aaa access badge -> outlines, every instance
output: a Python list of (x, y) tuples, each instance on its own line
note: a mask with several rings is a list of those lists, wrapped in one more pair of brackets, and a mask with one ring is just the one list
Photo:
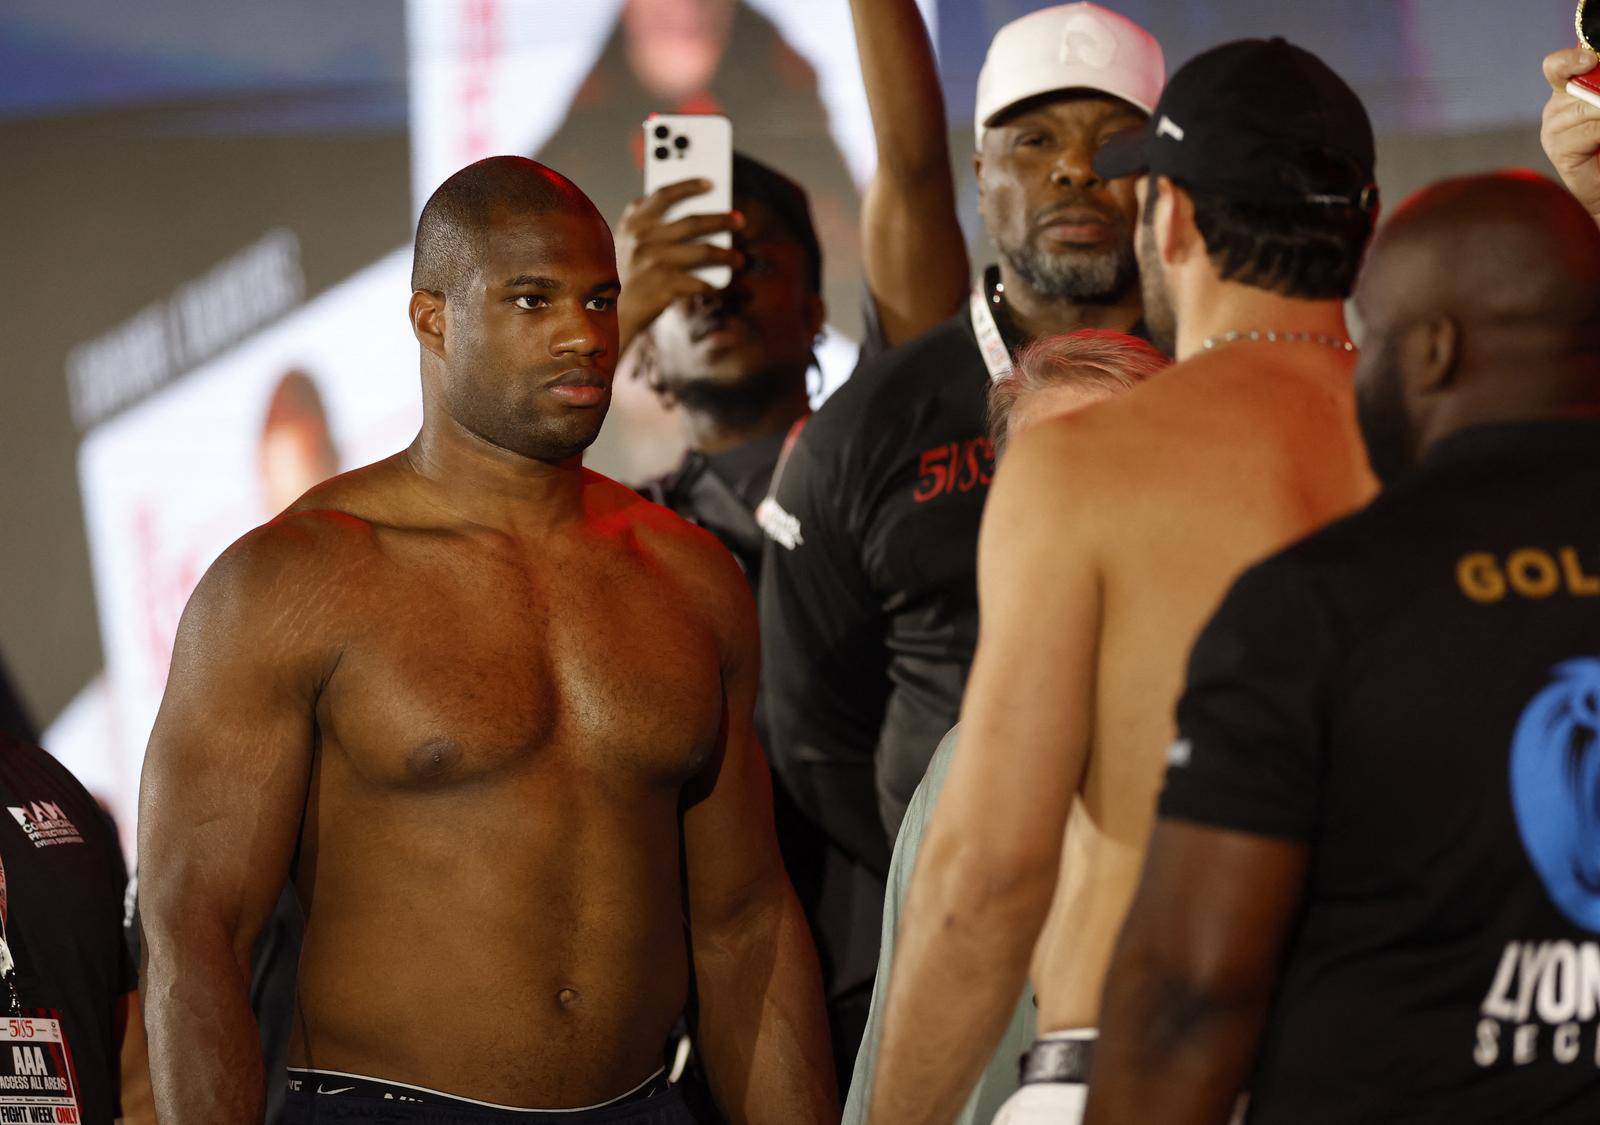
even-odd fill
[(41, 1123), (45, 1125), (81, 1125), (82, 1120), (75, 1088), (71, 1055), (58, 1018), (17, 1016), (0, 1018), (0, 1125), (12, 1123)]

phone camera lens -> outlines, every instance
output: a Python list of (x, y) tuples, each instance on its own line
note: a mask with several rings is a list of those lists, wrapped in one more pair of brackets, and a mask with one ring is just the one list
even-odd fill
[(670, 129), (664, 125), (657, 125), (654, 130), (654, 136), (658, 139), (665, 140), (669, 135)]
[(685, 136), (679, 136), (674, 139), (673, 143), (676, 148), (681, 151), (689, 148), (689, 138)]
[(654, 151), (655, 158), (659, 160), (664, 160), (670, 157), (670, 150), (664, 146), (657, 146)]

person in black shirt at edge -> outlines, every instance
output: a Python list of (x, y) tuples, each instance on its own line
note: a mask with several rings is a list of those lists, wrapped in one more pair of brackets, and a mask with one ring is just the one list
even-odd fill
[(893, 834), (939, 740), (955, 721), (976, 635), (975, 556), (979, 517), (994, 464), (985, 430), (985, 401), (990, 378), (1009, 369), (1009, 352), (1037, 335), (1091, 327), (1143, 332), (1132, 237), (1135, 212), (1132, 180), (1107, 182), (1094, 174), (1089, 161), (1105, 138), (1143, 122), (1165, 79), (1160, 47), (1142, 28), (1093, 4), (1074, 4), (1026, 15), (997, 33), (978, 83), (976, 167), (983, 219), (1001, 254), (963, 310), (930, 332), (862, 367), (819, 411), (795, 443), (761, 523), (769, 538), (760, 593), (764, 695), (774, 763), (801, 807), (847, 850), (878, 872), (886, 871)]
[(114, 1119), (153, 1124), (136, 972), (121, 932), (126, 871), (116, 835), (105, 813), (65, 767), (44, 751), (0, 732), (0, 898), (0, 1121), (49, 1121), (109, 1125)]
[(1373, 468), (1387, 487), (1371, 505), (1245, 572), (1194, 645), (1158, 822), (1104, 994), (1102, 1038), (1091, 1075), (1089, 1122), (1225, 1122), (1247, 1086), (1250, 1122), (1600, 1121), (1600, 859), (1594, 848), (1600, 772), (1600, 558), (1592, 520), (1600, 505), (1600, 232), (1567, 192), (1523, 172), (1445, 181), (1412, 197), (1380, 233), (1355, 296), (1365, 337), (1356, 376), (1360, 420)]
[[(620, 331), (631, 369), (644, 375), (680, 412), (690, 448), (677, 468), (639, 487), (645, 496), (713, 532), (735, 555), (758, 590), (763, 536), (755, 518), (788, 434), (809, 415), (806, 377), (823, 314), (821, 250), (804, 189), (757, 160), (738, 153), (734, 163), (733, 213), (662, 224), (665, 208), (696, 193), (697, 184), (669, 185), (631, 205), (616, 228), (624, 290), (619, 305)], [(853, 0), (852, 9), (878, 148), (878, 166), (865, 192), (861, 230), (871, 331), (863, 355), (903, 342), (943, 319), (965, 294), (966, 255), (954, 203), (942, 104), (931, 44), (915, 0)], [(884, 894), (882, 876), (840, 848), (800, 812), (777, 777), (773, 807), (784, 860), (812, 927), (822, 964), (839, 1089), (848, 1082), (870, 1003)], [(706, 264), (728, 264), (737, 270), (727, 290), (712, 290), (688, 271)], [(732, 251), (691, 240), (724, 228), (736, 234)], [(757, 718), (764, 745), (769, 741), (759, 708)]]

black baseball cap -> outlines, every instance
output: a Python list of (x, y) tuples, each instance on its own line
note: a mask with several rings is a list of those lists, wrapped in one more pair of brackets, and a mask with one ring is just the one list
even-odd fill
[(736, 150), (732, 158), (732, 183), (731, 194), (736, 202), (741, 199), (757, 200), (769, 207), (793, 239), (799, 243), (806, 257), (808, 282), (813, 293), (821, 293), (822, 254), (805, 191), (792, 179), (768, 165)]
[(1317, 56), (1280, 38), (1235, 40), (1198, 55), (1173, 74), (1145, 125), (1107, 140), (1094, 159), (1095, 172), (1107, 179), (1148, 172), (1169, 177), (1188, 187), (1263, 206), (1354, 206), (1373, 211), (1377, 203), (1374, 136), (1366, 110), (1353, 90)]

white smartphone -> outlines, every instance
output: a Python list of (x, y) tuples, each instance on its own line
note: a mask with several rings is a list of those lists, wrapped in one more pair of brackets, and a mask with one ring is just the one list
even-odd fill
[(1574, 80), (1567, 83), (1565, 89), (1566, 93), (1600, 109), (1600, 94), (1593, 89)]
[[(732, 153), (731, 122), (722, 115), (651, 115), (644, 123), (644, 193), (648, 195), (665, 185), (698, 178), (711, 182), (711, 190), (673, 205), (666, 213), (663, 221), (670, 222), (689, 215), (723, 213), (732, 209)], [(731, 268), (722, 265), (698, 268), (692, 273), (715, 288), (724, 288), (731, 282)], [(721, 231), (701, 239), (725, 248), (732, 247), (732, 232)]]

